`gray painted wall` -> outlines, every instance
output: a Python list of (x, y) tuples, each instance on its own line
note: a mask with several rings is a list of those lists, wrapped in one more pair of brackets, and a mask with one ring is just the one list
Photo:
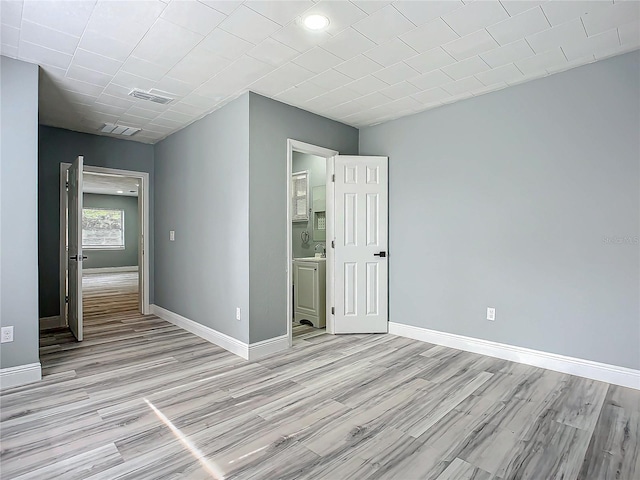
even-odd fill
[(134, 266), (138, 266), (138, 237), (139, 233), (138, 208), (138, 198), (129, 196), (96, 194), (91, 194), (85, 193), (83, 196), (83, 206), (88, 207), (120, 209), (124, 210), (125, 236), (125, 249), (85, 249), (84, 254), (88, 257), (83, 263), (83, 268), (98, 268), (111, 267)]
[(60, 163), (70, 163), (79, 155), (84, 155), (84, 164), (88, 165), (149, 173), (150, 192), (149, 218), (150, 236), (149, 240), (150, 278), (150, 303), (154, 302), (154, 152), (152, 145), (71, 131), (52, 127), (39, 126), (38, 177), (39, 181), (38, 194), (38, 234), (40, 305), (40, 317), (54, 316), (60, 313), (59, 298), (59, 189)]
[(286, 246), (288, 242), (286, 224), (289, 201), (287, 197), (287, 138), (337, 150), (343, 154), (358, 154), (358, 130), (354, 128), (279, 102), (251, 93), (250, 100), (249, 223), (250, 238), (249, 243), (250, 301), (251, 312), (250, 339), (252, 343), (286, 334), (287, 323), (286, 312), (287, 272)]
[(38, 82), (38, 66), (1, 56), (0, 61), (0, 205), (0, 325), (5, 326), (14, 325), (14, 342), (0, 345), (0, 369), (39, 362), (38, 281), (37, 244), (37, 216)]
[[(245, 95), (155, 145), (156, 201), (156, 222), (155, 226), (156, 264), (155, 304), (244, 342), (249, 338), (249, 94)], [(242, 308), (242, 321), (235, 320), (236, 307)], [(169, 230), (175, 230), (175, 242), (169, 242)]]
[[(309, 206), (312, 207), (313, 197), (313, 187), (326, 185), (326, 159), (312, 155), (305, 154), (298, 152), (293, 152), (292, 167), (293, 172), (309, 170), (309, 187), (310, 201)], [(292, 245), (294, 258), (300, 258), (314, 256), (315, 252), (315, 246), (319, 244), (325, 245), (325, 241), (313, 241), (313, 220), (311, 211), (309, 220), (306, 222), (292, 222)], [(310, 238), (308, 243), (304, 244), (301, 239), (301, 235), (304, 230), (308, 231)]]
[[(640, 149), (640, 54), (635, 52), (360, 131), (360, 154), (390, 155), (390, 321), (638, 369), (640, 365), (639, 259)], [(488, 305), (497, 308), (495, 323), (485, 320)]]

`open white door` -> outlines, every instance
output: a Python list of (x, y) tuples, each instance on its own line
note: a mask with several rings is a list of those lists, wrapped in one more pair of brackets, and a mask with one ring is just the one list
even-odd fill
[(69, 256), (68, 267), (68, 321), (70, 329), (78, 341), (82, 341), (83, 337), (82, 282), (82, 260), (84, 259), (82, 249), (82, 236), (83, 180), (83, 157), (79, 156), (69, 168), (68, 181), (68, 252)]
[(388, 234), (388, 158), (375, 156), (335, 156), (335, 304), (334, 333), (386, 333), (388, 329), (388, 271), (387, 256)]

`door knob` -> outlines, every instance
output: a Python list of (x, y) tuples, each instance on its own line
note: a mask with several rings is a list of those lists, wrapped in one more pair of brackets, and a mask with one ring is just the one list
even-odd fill
[(79, 260), (79, 255), (74, 255), (69, 257), (70, 260), (81, 261), (88, 258), (88, 257), (83, 255)]
[(386, 252), (384, 251), (378, 253), (374, 253), (374, 256), (377, 256), (383, 258), (381, 257), (386, 257)]

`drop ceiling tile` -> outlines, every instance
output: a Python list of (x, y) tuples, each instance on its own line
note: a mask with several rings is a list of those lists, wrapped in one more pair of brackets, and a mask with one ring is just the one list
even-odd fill
[(517, 82), (522, 79), (523, 75), (517, 67), (513, 64), (508, 64), (488, 71), (479, 73), (474, 76), (486, 86), (503, 83)]
[(386, 67), (413, 56), (417, 55), (417, 52), (398, 38), (396, 38), (388, 42), (374, 48), (365, 53), (367, 57)]
[(490, 67), (494, 68), (514, 62), (534, 55), (535, 53), (524, 39), (492, 50), (481, 54), (480, 56)]
[(453, 95), (442, 100), (441, 99), (441, 103), (445, 105), (448, 104), (454, 103), (459, 101), (473, 97), (473, 93), (470, 92), (470, 91), (466, 91), (456, 95)]
[[(546, 71), (549, 74), (561, 72), (577, 66), (586, 65), (584, 64), (592, 63), (596, 61), (595, 55), (592, 54), (582, 57), (578, 60), (573, 61), (547, 68)], [(515, 85), (517, 82), (513, 82), (509, 85)]]
[(544, 31), (534, 34), (526, 38), (527, 41), (536, 53), (544, 52), (563, 45), (567, 43), (571, 43), (581, 39), (587, 38), (581, 20), (578, 18), (571, 21)]
[(363, 19), (367, 16), (362, 10), (350, 2), (344, 1), (325, 0), (317, 3), (311, 8), (304, 12), (304, 16), (312, 14), (317, 14), (324, 15), (331, 21), (325, 31), (332, 35), (335, 35), (350, 26)]
[(455, 80), (457, 80), (489, 70), (488, 66), (480, 57), (476, 56), (442, 68), (442, 71)]
[(597, 53), (621, 47), (617, 29), (613, 28), (611, 30), (582, 39), (575, 42), (565, 43), (562, 48), (566, 57), (569, 62)]
[(235, 60), (253, 48), (253, 44), (236, 36), (224, 31), (220, 29), (215, 29), (211, 34), (206, 37), (199, 46), (200, 47), (204, 48), (217, 56), (231, 60)]
[(194, 32), (206, 36), (219, 24), (226, 18), (226, 15), (197, 1), (171, 1), (161, 14), (161, 18)]
[(281, 28), (281, 26), (247, 7), (243, 5), (238, 8), (219, 25), (219, 28), (225, 31), (252, 43), (256, 45)]
[(245, 2), (246, 6), (275, 22), (283, 26), (296, 18), (300, 14), (315, 4), (309, 0), (294, 0), (268, 1), (260, 0), (258, 1), (249, 1)]
[(452, 82), (452, 78), (444, 73), (442, 70), (437, 70), (421, 75), (418, 77), (408, 80), (408, 82), (422, 90), (427, 90)]
[(470, 92), (475, 89), (482, 88), (484, 85), (475, 77), (471, 76), (460, 80), (442, 85), (442, 88), (453, 96), (467, 93), (471, 96)]
[(499, 46), (497, 42), (489, 35), (486, 30), (482, 29), (453, 41), (443, 46), (444, 51), (445, 50), (452, 56), (458, 60), (462, 60), (486, 52)]
[(588, 36), (593, 36), (624, 24), (638, 22), (640, 19), (640, 4), (636, 1), (622, 1), (598, 10), (589, 14), (581, 16)]
[(536, 7), (487, 28), (487, 30), (500, 45), (505, 45), (522, 39), (526, 36), (551, 28), (551, 26), (544, 15), (540, 7)]
[(420, 92), (420, 89), (414, 85), (408, 82), (404, 81), (380, 90), (380, 93), (388, 97), (393, 99), (397, 99)]
[(374, 1), (368, 0), (351, 0), (351, 4), (352, 3), (357, 6), (362, 10), (369, 14), (371, 14), (391, 3), (391, 0), (378, 0)]
[(302, 54), (293, 60), (294, 63), (316, 73), (320, 73), (337, 65), (343, 60), (320, 47), (315, 47)]
[(312, 107), (321, 108), (324, 110), (329, 109), (349, 101), (353, 99), (354, 95), (354, 92), (345, 87), (343, 87), (331, 91), (321, 95), (305, 103), (305, 106), (308, 105)]
[(354, 79), (358, 79), (369, 74), (377, 71), (383, 68), (381, 65), (368, 58), (363, 55), (359, 55), (335, 67), (336, 70)]
[(210, 80), (199, 87), (195, 92), (199, 94), (216, 98), (229, 96), (241, 91), (249, 85), (268, 73), (273, 70), (272, 66), (248, 56), (243, 56)]
[(11, 58), (18, 58), (19, 54), (18, 51), (18, 47), (16, 46), (5, 44), (1, 44), (0, 49), (0, 54)]
[(394, 6), (398, 10), (415, 25), (422, 25), (432, 21), (445, 14), (465, 5), (459, 0), (433, 1), (419, 1), (411, 0), (409, 1), (398, 1), (394, 2)]
[[(128, 115), (132, 115), (140, 118), (144, 118), (148, 120), (152, 120), (156, 118), (159, 114), (159, 112), (145, 109), (137, 105), (133, 105), (127, 112)], [(137, 102), (141, 103), (144, 102), (140, 100)], [(149, 103), (148, 101), (144, 104)]]
[(276, 96), (275, 98), (286, 103), (299, 105), (327, 92), (325, 89), (308, 81), (297, 86), (290, 88)]
[(406, 60), (405, 63), (421, 73), (426, 73), (456, 62), (457, 61), (441, 47), (439, 47), (429, 50), (419, 55)]
[(200, 115), (208, 110), (209, 110), (210, 106), (206, 105), (201, 105), (195, 106), (187, 104), (182, 101), (171, 105), (171, 110), (175, 112), (183, 113), (187, 115)]
[(83, 104), (88, 106), (92, 105), (96, 102), (99, 97), (97, 96), (80, 93), (66, 90), (60, 90), (61, 94), (65, 100), (74, 103)]
[(353, 27), (368, 38), (378, 44), (382, 43), (413, 29), (416, 27), (391, 5), (388, 5), (355, 24)]
[(25, 41), (43, 46), (50, 49), (69, 54), (73, 54), (79, 42), (79, 37), (72, 36), (25, 20), (22, 23), (20, 31), (20, 38)]
[(500, 3), (494, 0), (489, 0), (485, 1), (478, 1), (467, 4), (463, 7), (443, 15), (442, 18), (458, 35), (464, 36), (509, 18), (509, 16)]
[(67, 77), (73, 79), (100, 86), (105, 87), (111, 80), (112, 76), (91, 70), (72, 64), (68, 69), (67, 73)]
[(19, 46), (18, 52), (21, 59), (35, 63), (49, 65), (64, 69), (68, 68), (73, 56), (53, 50), (21, 40)]
[(91, 110), (100, 113), (104, 113), (112, 115), (121, 116), (127, 111), (128, 107), (120, 107), (112, 105), (104, 104), (96, 102)]
[(124, 63), (122, 67), (122, 71), (144, 78), (154, 81), (160, 80), (170, 69), (170, 67), (155, 64), (131, 55)]
[(85, 114), (85, 118), (92, 121), (102, 123), (100, 124), (109, 123), (116, 123), (119, 119), (119, 115), (115, 115), (93, 111), (91, 111)]
[(96, 100), (97, 103), (105, 104), (114, 106), (118, 107), (127, 108), (134, 106), (134, 101), (133, 97), (128, 97), (124, 98), (119, 96), (116, 96), (103, 92)]
[(450, 28), (443, 20), (439, 18), (429, 23), (400, 36), (403, 41), (420, 53), (436, 48), (444, 44), (459, 38), (459, 35)]
[(3, 45), (12, 46), (17, 48), (19, 44), (20, 34), (20, 28), (14, 27), (8, 25), (2, 24), (0, 27), (0, 41)]
[(412, 97), (424, 105), (431, 105), (437, 102), (440, 102), (445, 99), (451, 96), (448, 92), (439, 87), (437, 87), (412, 95)]
[(423, 104), (412, 97), (406, 96), (401, 98), (400, 98), (393, 101), (388, 104), (387, 105), (392, 112), (398, 112), (417, 111), (422, 110)]
[(295, 85), (303, 82), (314, 76), (314, 73), (294, 63), (288, 63), (273, 71), (251, 84), (249, 89), (269, 96), (273, 96), (285, 91), (292, 85)]
[(300, 25), (296, 22), (292, 22), (273, 34), (272, 38), (300, 52), (303, 52), (317, 45), (321, 44), (331, 38), (329, 34), (325, 31), (310, 31)]
[(369, 94), (380, 90), (384, 88), (388, 87), (388, 84), (377, 78), (371, 75), (368, 75), (348, 84), (347, 87), (361, 96)]
[(356, 101), (366, 109), (375, 108), (382, 105), (387, 104), (393, 100), (379, 92), (375, 92), (365, 96), (359, 97)]
[(279, 66), (297, 56), (299, 52), (288, 46), (271, 38), (268, 38), (247, 52), (248, 55), (259, 60), (270, 64), (274, 66)]
[(622, 46), (627, 46), (631, 47), (636, 46), (640, 46), (640, 22), (636, 22), (632, 23), (627, 23), (618, 27), (619, 35)]
[(167, 74), (168, 77), (182, 81), (195, 87), (206, 81), (218, 73), (231, 64), (230, 60), (215, 56), (203, 48), (196, 47), (171, 69)]
[(162, 92), (168, 96), (173, 97), (182, 97), (188, 95), (193, 89), (193, 84), (188, 83), (180, 80), (166, 76), (158, 82), (156, 82), (154, 90)]
[(134, 50), (132, 54), (139, 58), (143, 58), (148, 61), (156, 64), (171, 67), (181, 59), (203, 39), (203, 36), (169, 22), (160, 18), (156, 22)]
[(84, 82), (70, 78), (65, 78), (63, 82), (56, 82), (60, 88), (74, 92), (82, 94), (90, 95), (96, 97), (96, 98), (103, 92), (104, 88), (100, 86)]
[(172, 107), (164, 113), (158, 118), (165, 120), (173, 121), (177, 122), (182, 125), (191, 121), (192, 117), (189, 115), (176, 111)]
[(0, 17), (2, 25), (6, 25), (18, 28), (20, 27), (22, 19), (23, 1), (2, 1), (0, 4)]
[(156, 82), (120, 70), (113, 77), (111, 82), (116, 85), (128, 88), (130, 92), (130, 90), (136, 88), (144, 90), (148, 90), (155, 87)]
[(572, 1), (552, 1), (546, 2), (542, 5), (542, 9), (552, 26), (557, 26), (584, 15), (588, 15), (596, 11), (607, 7), (612, 4), (611, 0), (606, 1), (602, 0), (593, 1), (591, 0), (584, 1), (578, 0)]
[(197, 107), (206, 106), (210, 108), (217, 104), (218, 100), (217, 99), (204, 96), (195, 93), (191, 93), (184, 97), (180, 102), (180, 103), (191, 106)]
[(100, 33), (93, 31), (87, 30), (82, 37), (78, 46), (78, 47), (96, 54), (111, 58), (121, 62), (125, 61), (126, 59), (136, 46), (136, 43), (130, 42), (129, 43), (107, 37)]
[(238, 8), (244, 2), (241, 0), (198, 0), (202, 3), (223, 13), (227, 15), (231, 14), (234, 10)]
[(334, 37), (326, 41), (322, 46), (323, 48), (344, 60), (350, 59), (361, 53), (365, 52), (376, 46), (376, 44), (352, 28), (348, 28), (343, 31)]
[(344, 74), (333, 69), (324, 72), (310, 79), (309, 82), (310, 82), (327, 90), (332, 90), (347, 84), (353, 81), (353, 79)]
[(378, 71), (373, 74), (375, 76), (386, 83), (390, 85), (406, 80), (417, 77), (419, 73), (404, 62), (399, 62), (399, 63)]
[(510, 16), (515, 16), (528, 10), (536, 7), (547, 2), (548, 0), (511, 0), (507, 1), (503, 1), (501, 2), (503, 6)]
[(111, 38), (117, 39), (126, 44), (132, 43), (137, 44), (152, 26), (167, 5), (159, 1), (145, 0), (132, 2), (114, 1), (102, 1), (98, 2), (86, 27), (87, 31), (99, 32)]
[(72, 63), (79, 66), (114, 76), (121, 67), (123, 63), (119, 61), (93, 53), (79, 48), (75, 52)]
[(349, 101), (344, 103), (340, 105), (327, 110), (326, 114), (331, 118), (341, 118), (346, 116), (355, 114), (363, 110), (363, 106), (359, 103), (357, 101)]
[(547, 68), (555, 68), (566, 63), (566, 59), (562, 51), (559, 47), (557, 47), (550, 50), (522, 60), (514, 62), (515, 64), (526, 76), (539, 74), (546, 71)]
[(80, 37), (84, 30), (88, 20), (93, 10), (95, 2), (91, 1), (79, 2), (81, 1), (58, 1), (54, 2), (40, 1), (25, 1), (22, 12), (22, 19), (74, 36)]

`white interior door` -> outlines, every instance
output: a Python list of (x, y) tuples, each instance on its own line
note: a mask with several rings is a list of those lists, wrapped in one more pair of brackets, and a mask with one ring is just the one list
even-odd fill
[(84, 259), (82, 249), (82, 236), (83, 180), (83, 157), (79, 156), (69, 168), (68, 181), (68, 250), (69, 254), (68, 269), (68, 321), (70, 329), (78, 341), (82, 341), (83, 337), (82, 285), (82, 260)]
[(335, 304), (334, 333), (386, 333), (388, 329), (388, 260), (387, 256), (388, 234), (388, 158), (373, 156), (335, 156)]

